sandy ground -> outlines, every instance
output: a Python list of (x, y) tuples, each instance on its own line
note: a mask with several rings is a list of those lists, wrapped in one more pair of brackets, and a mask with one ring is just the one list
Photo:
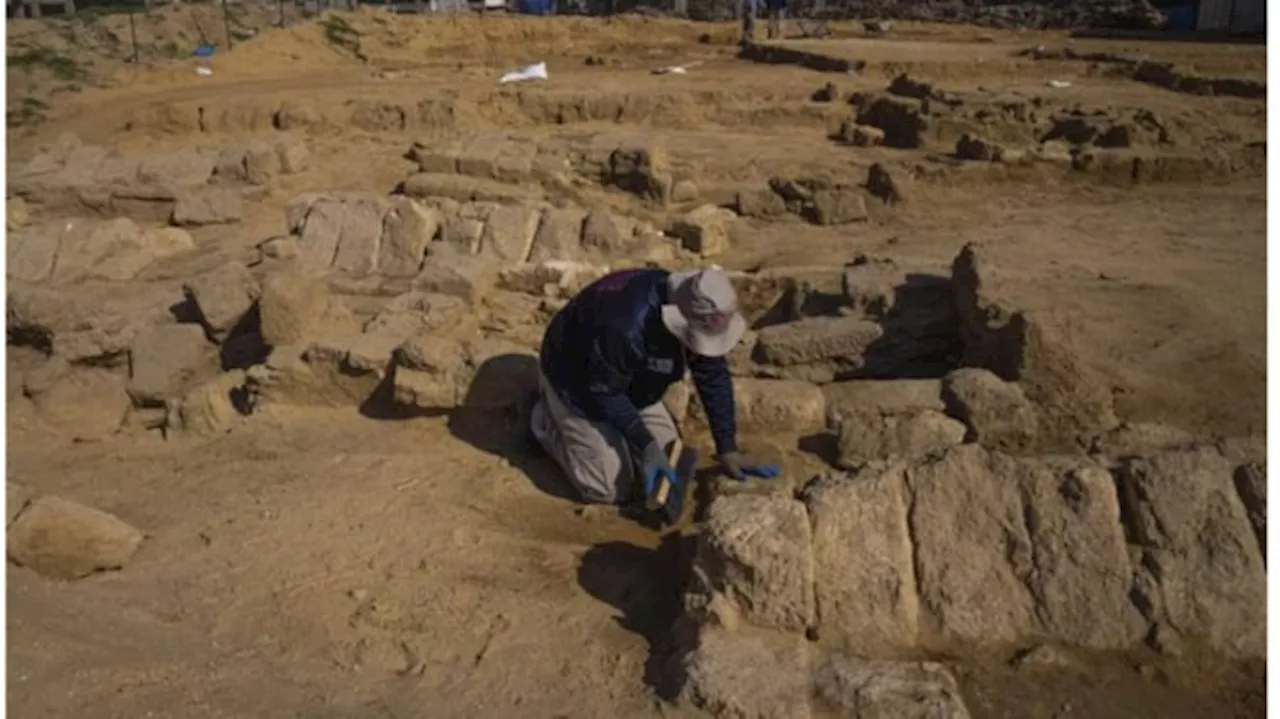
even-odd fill
[[(649, 531), (611, 511), (581, 510), (545, 460), (519, 452), (490, 417), (375, 420), (351, 410), (270, 409), (216, 441), (169, 440), (134, 430), (106, 442), (73, 444), (37, 417), (13, 378), (36, 360), (26, 350), (9, 348), (7, 478), (115, 513), (150, 535), (127, 569), (64, 585), (12, 566), (8, 570), (8, 708), (14, 716), (141, 717), (683, 716), (694, 711), (660, 702), (652, 685), (666, 656), (689, 539)], [(364, 13), (347, 19), (361, 31), (362, 62), (329, 41), (316, 23), (269, 31), (210, 62), (214, 76), (200, 79), (189, 58), (126, 66), (97, 55), (85, 60), (102, 86), (55, 94), (46, 121), (9, 134), (10, 153), (20, 158), (63, 131), (130, 152), (194, 144), (217, 145), (271, 131), (271, 115), (286, 100), (304, 101), (332, 122), (310, 132), (311, 169), (276, 184), (239, 227), (198, 231), (199, 252), (162, 272), (176, 279), (252, 253), (253, 244), (283, 231), (282, 203), (300, 190), (389, 189), (410, 170), (404, 150), (415, 137), (502, 128), (538, 137), (565, 137), (620, 125), (665, 137), (673, 158), (696, 175), (708, 193), (790, 172), (815, 170), (861, 178), (872, 161), (901, 161), (902, 151), (836, 146), (826, 139), (842, 108), (809, 102), (808, 95), (831, 80), (847, 91), (878, 89), (903, 70), (958, 92), (985, 86), (1045, 96), (1047, 78), (1074, 82), (1058, 94), (1080, 105), (1151, 109), (1193, 128), (1179, 146), (1188, 153), (1265, 140), (1265, 101), (1187, 95), (1113, 76), (1086, 63), (1011, 58), (1015, 49), (1064, 43), (1064, 36), (908, 25), (892, 40), (843, 39), (795, 46), (868, 61), (861, 75), (846, 76), (734, 59), (733, 28), (631, 19), (610, 21), (501, 19), (431, 23)], [(758, 223), (738, 237), (730, 267), (838, 263), (861, 251), (944, 270), (965, 241), (984, 240), (1022, 306), (1042, 311), (1068, 330), (1072, 344), (1113, 386), (1124, 419), (1170, 423), (1205, 436), (1265, 433), (1265, 178), (1256, 172), (1154, 185), (956, 172), (931, 184), (908, 206), (875, 212), (871, 223), (836, 228)], [(972, 667), (960, 673), (974, 716), (1261, 716), (1261, 680), (1181, 675), (1152, 660), (1103, 660), (1089, 677), (1043, 679), (998, 667)], [(1262, 76), (1264, 47), (1091, 40), (1074, 42), (1078, 50), (1139, 54), (1216, 74)], [(468, 103), (467, 127), (360, 128), (345, 122), (352, 101), (412, 105), (450, 91)], [(822, 464), (786, 437), (749, 437), (748, 444), (778, 457), (795, 476), (813, 475)], [(495, 90), (499, 69), (547, 58), (553, 79), (546, 86)], [(10, 41), (51, 44), (66, 32), (25, 20), (9, 24)], [(702, 60), (684, 77), (653, 76), (654, 65)], [(11, 107), (16, 75), (32, 89), (56, 81), (11, 67)], [(147, 27), (149, 43), (176, 32), (163, 17)], [(582, 108), (579, 120), (538, 109), (549, 106)], [(196, 107), (210, 120), (200, 132)]]

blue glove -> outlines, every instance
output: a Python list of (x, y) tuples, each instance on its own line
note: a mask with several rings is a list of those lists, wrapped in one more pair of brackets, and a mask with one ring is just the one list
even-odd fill
[(661, 446), (655, 441), (647, 445), (641, 454), (641, 472), (643, 476), (646, 498), (653, 497), (660, 484), (660, 479), (664, 477), (674, 486), (677, 482), (677, 476)]
[(718, 458), (721, 465), (730, 476), (739, 481), (745, 481), (749, 476), (763, 479), (770, 479), (778, 477), (781, 473), (779, 466), (772, 464), (762, 464), (736, 451), (721, 454)]

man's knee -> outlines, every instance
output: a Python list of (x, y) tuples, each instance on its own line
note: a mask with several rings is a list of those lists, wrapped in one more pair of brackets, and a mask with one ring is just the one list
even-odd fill
[(671, 414), (663, 403), (659, 403), (645, 408), (641, 412), (641, 418), (647, 430), (664, 450), (669, 447), (670, 443), (679, 437), (679, 430)]
[(634, 471), (627, 456), (614, 447), (604, 444), (592, 448), (579, 447), (565, 453), (564, 470), (569, 480), (578, 490), (584, 501), (591, 503), (614, 504), (629, 499), (634, 479)]

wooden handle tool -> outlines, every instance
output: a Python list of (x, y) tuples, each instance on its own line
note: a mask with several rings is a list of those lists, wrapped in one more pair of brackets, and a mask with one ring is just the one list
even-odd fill
[[(661, 478), (658, 488), (649, 499), (647, 505), (650, 510), (660, 509), (666, 506), (672, 487), (671, 481), (665, 476)], [(677, 466), (683, 450), (683, 442), (677, 437), (672, 443), (668, 453), (669, 464), (674, 470)]]

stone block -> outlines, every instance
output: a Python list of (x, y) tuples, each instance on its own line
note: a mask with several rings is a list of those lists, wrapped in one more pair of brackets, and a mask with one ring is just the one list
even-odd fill
[(1266, 655), (1266, 633), (1258, 630), (1266, 624), (1266, 569), (1253, 529), (1233, 483), (1234, 466), (1212, 448), (1202, 447), (1124, 460), (1115, 476), (1132, 542), (1141, 547), (1142, 557), (1135, 589), (1150, 621), (1170, 628), (1184, 639), (1229, 659), (1263, 659)]
[(259, 283), (246, 266), (238, 262), (228, 262), (210, 272), (192, 279), (184, 284), (184, 294), (197, 308), (206, 332), (217, 341), (221, 341), (242, 319), (262, 294)]
[(531, 253), (535, 237), (541, 218), (541, 209), (535, 206), (523, 204), (509, 204), (494, 208), (488, 217), (481, 239), (480, 252), (491, 256), (507, 264), (524, 263)]
[(389, 277), (411, 277), (417, 275), (427, 254), (429, 245), (439, 231), (442, 219), (440, 212), (409, 198), (395, 198), (383, 219), (381, 244), (378, 251), (377, 268), (378, 274)]
[(730, 249), (729, 234), (729, 225), (735, 218), (734, 212), (708, 204), (703, 205), (680, 217), (671, 226), (669, 234), (679, 239), (685, 249), (704, 257), (709, 257), (723, 254)]
[(818, 479), (806, 487), (803, 497), (812, 520), (815, 587), (818, 633), (823, 641), (868, 655), (894, 654), (915, 648), (918, 640), (920, 606), (914, 574), (912, 541), (908, 521), (908, 500), (904, 464), (873, 465), (855, 474), (835, 473)]
[(1034, 445), (1038, 434), (1038, 419), (1035, 409), (1017, 384), (1003, 381), (991, 372), (974, 368), (963, 368), (949, 373), (943, 383), (943, 399), (948, 408), (948, 413), (965, 423), (971, 440), (988, 447), (1010, 451), (1024, 451)]
[(855, 468), (870, 460), (896, 458), (913, 458), (922, 457), (962, 443), (966, 434), (965, 425), (938, 412), (930, 410), (916, 410), (906, 412), (882, 415), (869, 412), (846, 415), (839, 425), (837, 466), (848, 468)]
[(957, 682), (945, 666), (932, 662), (900, 662), (864, 659), (837, 655), (828, 658), (815, 672), (815, 692), (820, 702), (838, 711), (841, 716), (862, 718), (927, 719), (969, 719), (970, 715)]
[(34, 500), (12, 522), (7, 531), (7, 553), (10, 560), (51, 578), (67, 580), (82, 578), (97, 571), (119, 569), (131, 558), (144, 538), (142, 532), (110, 514), (59, 497), (45, 496)]
[(707, 522), (700, 535), (695, 565), (695, 588), (691, 593), (700, 595), (700, 601), (709, 602), (714, 595), (725, 598), (737, 617), (753, 626), (802, 633), (814, 622), (814, 566), (809, 519), (802, 504), (790, 498), (740, 494), (718, 497), (710, 506)]

